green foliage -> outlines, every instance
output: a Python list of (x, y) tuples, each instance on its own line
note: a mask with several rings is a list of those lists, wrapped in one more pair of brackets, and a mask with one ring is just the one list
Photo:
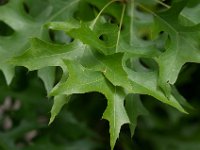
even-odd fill
[[(98, 92), (104, 95), (107, 100), (107, 106), (103, 114), (103, 118), (109, 121), (110, 130), (110, 139), (111, 149), (113, 149), (120, 132), (121, 126), (128, 123), (133, 137), (137, 121), (137, 116), (148, 114), (140, 99), (140, 95), (149, 95), (164, 103), (174, 107), (182, 112), (187, 113), (186, 109), (191, 107), (179, 93), (174, 85), (184, 64), (191, 62), (200, 63), (200, 23), (199, 16), (196, 15), (200, 4), (190, 0), (173, 1), (170, 6), (160, 1), (154, 0), (147, 1), (143, 0), (112, 0), (61, 0), (35, 1), (31, 0), (23, 1), (10, 0), (7, 4), (0, 5), (0, 25), (3, 29), (0, 30), (0, 68), (5, 76), (7, 83), (10, 84), (14, 75), (14, 68), (17, 66), (24, 66), (30, 71), (37, 70), (39, 77), (43, 80), (47, 93), (48, 97), (54, 97), (54, 104), (51, 111), (51, 117), (50, 122), (51, 124), (62, 108), (70, 99), (73, 95), (94, 92)], [(57, 71), (58, 67), (62, 69), (62, 77), (58, 77)], [(159, 3), (162, 7), (158, 8)], [(195, 7), (194, 11), (190, 10)]]

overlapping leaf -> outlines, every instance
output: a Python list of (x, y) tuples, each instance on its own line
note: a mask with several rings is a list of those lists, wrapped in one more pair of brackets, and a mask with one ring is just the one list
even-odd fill
[(81, 93), (85, 93), (95, 91), (104, 94), (108, 101), (108, 105), (104, 114), (103, 118), (107, 119), (109, 121), (110, 127), (111, 144), (111, 148), (114, 148), (114, 145), (117, 138), (119, 134), (121, 126), (126, 123), (129, 123), (129, 120), (125, 110), (124, 105), (123, 107), (125, 95), (122, 89), (119, 88), (114, 86), (107, 81), (102, 73), (97, 71), (93, 71), (85, 68), (80, 64), (73, 61), (66, 61), (67, 60), (64, 61), (67, 66), (69, 73), (69, 77), (66, 82), (62, 83), (55, 87), (51, 93), (51, 95), (55, 96), (61, 94), (69, 95)]
[(36, 38), (35, 38), (31, 40), (31, 48), (22, 55), (18, 57), (13, 58), (11, 61), (12, 63), (20, 66), (21, 65), (26, 67), (30, 70), (35, 70), (43, 68), (49, 66), (61, 66), (61, 68), (63, 63), (62, 59), (75, 59), (82, 54), (84, 49), (84, 45), (78, 41), (75, 41), (69, 44), (65, 45), (58, 45), (50, 43), (45, 42), (40, 40)]
[(11, 65), (7, 62), (9, 59), (22, 53), (28, 48), (28, 44), (29, 38), (34, 37), (46, 37), (46, 36), (42, 28), (43, 24), (47, 21), (55, 20), (56, 19), (63, 20), (63, 17), (68, 18), (70, 18), (75, 10), (76, 7), (75, 7), (78, 1), (71, 1), (69, 0), (64, 2), (51, 0), (48, 4), (46, 8), (42, 10), (42, 12), (35, 17), (42, 17), (42, 20), (38, 20), (30, 17), (25, 11), (23, 7), (23, 0), (16, 1), (14, 0), (10, 0), (9, 2), (2, 6), (0, 6), (0, 21), (2, 21), (12, 28), (15, 32), (11, 35), (7, 36), (0, 36), (0, 70), (2, 70), (8, 83), (10, 83), (14, 75), (14, 66), (16, 65)]
[[(50, 29), (63, 31), (75, 40), (67, 44), (53, 44), (34, 38), (31, 41), (31, 45), (29, 49), (21, 55), (14, 58), (12, 57), (19, 53), (22, 53), (24, 50), (15, 51), (11, 56), (5, 57), (4, 51), (0, 49), (4, 55), (1, 60), (3, 65), (8, 58), (13, 58), (9, 62), (15, 65), (24, 66), (31, 70), (40, 70), (39, 75), (45, 82), (46, 87), (51, 96), (55, 96), (54, 105), (51, 112), (51, 123), (64, 104), (69, 100), (68, 97), (74, 94), (91, 92), (95, 91), (104, 94), (108, 101), (106, 110), (103, 117), (109, 121), (110, 126), (111, 148), (113, 148), (118, 137), (122, 125), (126, 123), (130, 123), (131, 132), (134, 133), (138, 115), (144, 114), (145, 110), (137, 96), (128, 94), (145, 94), (150, 95), (157, 99), (178, 109), (183, 112), (186, 112), (181, 105), (188, 105), (173, 86), (173, 90), (167, 83), (174, 84), (181, 68), (186, 62), (200, 62), (199, 45), (198, 41), (199, 37), (199, 25), (189, 26), (182, 26), (178, 20), (178, 17), (181, 11), (186, 5), (186, 0), (174, 2), (172, 8), (162, 13), (158, 14), (153, 13), (156, 17), (156, 25), (157, 32), (163, 31), (170, 35), (167, 43), (164, 39), (161, 44), (156, 41), (145, 41), (137, 35), (136, 31), (148, 32), (146, 30), (148, 24), (144, 21), (138, 21), (131, 13), (136, 13), (133, 1), (132, 0), (129, 15), (125, 14), (123, 27), (126, 28), (119, 32), (119, 27), (118, 27), (122, 5), (121, 3), (115, 4), (109, 9), (104, 9), (108, 15), (101, 18), (97, 21), (87, 22), (77, 21), (73, 16), (74, 11), (66, 12), (68, 21), (62, 22), (59, 20), (44, 25)], [(51, 92), (54, 82), (52, 81), (56, 72), (50, 66), (60, 66), (64, 71), (61, 81), (55, 86)], [(66, 1), (69, 5), (63, 7), (60, 11), (56, 12), (53, 11), (48, 20), (58, 16), (70, 6), (74, 6), (78, 1)], [(101, 9), (109, 0), (98, 1), (85, 0), (85, 1)], [(142, 64), (141, 59), (146, 58), (156, 61), (158, 67), (152, 68), (151, 64)], [(161, 52), (157, 45), (161, 45), (166, 42), (166, 52)], [(112, 24), (110, 20), (114, 16), (116, 23)], [(40, 32), (37, 30), (41, 24), (36, 24), (35, 28), (39, 34)], [(32, 27), (32, 22), (28, 22), (26, 27)], [(152, 18), (147, 16), (151, 25), (153, 23)], [(10, 70), (8, 67), (2, 68), (5, 72)], [(32, 30), (30, 34), (35, 36), (36, 31)], [(124, 108), (124, 101), (126, 97), (126, 105)], [(64, 18), (61, 14), (60, 18)], [(119, 38), (120, 32), (122, 36)], [(27, 38), (29, 31), (27, 36), (22, 35)], [(150, 66), (149, 68), (144, 65)], [(55, 4), (55, 1), (51, 1)], [(42, 15), (46, 15), (47, 12)]]

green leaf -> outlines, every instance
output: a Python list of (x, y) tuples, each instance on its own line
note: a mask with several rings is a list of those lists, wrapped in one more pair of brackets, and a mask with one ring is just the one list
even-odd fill
[(103, 115), (103, 118), (108, 120), (109, 121), (110, 129), (110, 139), (111, 149), (113, 149), (115, 145), (115, 143), (119, 135), (121, 127), (123, 124), (130, 123), (128, 116), (124, 107), (124, 103), (125, 95), (122, 89), (120, 88), (115, 87), (114, 90), (114, 91), (106, 96), (108, 100), (108, 105)]
[[(72, 36), (75, 38), (81, 38), (81, 40), (92, 47), (86, 46), (84, 50), (84, 53), (81, 59), (81, 63), (88, 68), (99, 71), (103, 72), (110, 82), (116, 86), (120, 86), (125, 87), (130, 90), (131, 90), (131, 86), (128, 79), (126, 72), (123, 70), (122, 65), (122, 60), (123, 54), (113, 54), (112, 53), (116, 50), (115, 49), (115, 45), (117, 37), (116, 35), (112, 36), (110, 35), (111, 31), (112, 33), (116, 33), (116, 31), (115, 26), (104, 24), (102, 25), (98, 24), (95, 26), (95, 30), (94, 32), (87, 27), (87, 30), (82, 27), (77, 29), (70, 25), (71, 23), (72, 22), (61, 23), (56, 22), (48, 24), (48, 27), (58, 30), (63, 30), (70, 34), (74, 34)], [(106, 41), (109, 45), (114, 45), (114, 47), (113, 52), (112, 51), (108, 49), (106, 50), (107, 46), (110, 47), (107, 45), (106, 47), (102, 45), (104, 47), (100, 48), (105, 51), (104, 53), (110, 52), (108, 53), (113, 55), (105, 56), (94, 51), (99, 48), (102, 43), (100, 43), (99, 39), (94, 40), (96, 36), (93, 37), (93, 33), (95, 36), (95, 33), (109, 37)], [(80, 35), (75, 35), (77, 30), (77, 32), (83, 32), (81, 33), (77, 33)], [(114, 30), (113, 32), (113, 28), (114, 26)], [(97, 49), (93, 49), (93, 47), (95, 48)], [(86, 25), (83, 26), (86, 27)]]
[[(108, 14), (112, 16), (118, 20), (119, 22), (120, 20), (121, 13), (122, 7), (123, 6), (116, 3), (113, 3), (113, 4), (106, 8), (104, 12), (106, 14)], [(109, 2), (111, 1), (107, 0), (95, 1), (93, 0), (84, 0), (90, 4), (95, 6), (100, 10)]]
[[(64, 1), (50, 0), (46, 8), (45, 9), (43, 8), (41, 12), (36, 15), (36, 16), (40, 18), (34, 19), (35, 18), (29, 16), (25, 11), (23, 6), (24, 1), (20, 0), (17, 1), (11, 0), (6, 4), (1, 6), (0, 9), (0, 21), (2, 21), (8, 25), (13, 31), (14, 29), (14, 33), (8, 36), (0, 36), (0, 70), (2, 70), (6, 78), (8, 85), (11, 81), (14, 75), (14, 70), (15, 64), (12, 65), (7, 63), (8, 60), (18, 55), (23, 53), (28, 47), (28, 44), (29, 38), (34, 37), (43, 37), (44, 35), (45, 34), (49, 34), (45, 32), (44, 31), (42, 27), (45, 22), (59, 19), (60, 21), (72, 18), (73, 14), (75, 11), (77, 7), (76, 7), (79, 1), (80, 0), (70, 0)], [(30, 2), (30, 4), (32, 7), (36, 5), (34, 3), (32, 6)], [(35, 12), (31, 12), (31, 14), (34, 13)]]
[(10, 63), (17, 65), (24, 66), (28, 68), (29, 70), (33, 70), (40, 69), (44, 67), (51, 66), (62, 66), (63, 62), (62, 63), (62, 59), (74, 59), (78, 58), (81, 54), (84, 48), (84, 45), (78, 41), (75, 41), (69, 44), (63, 45), (54, 44), (45, 42), (40, 40), (36, 38), (35, 38), (31, 40), (31, 48), (28, 50), (22, 55), (14, 58), (10, 60)]
[(55, 118), (61, 110), (64, 105), (69, 101), (70, 97), (69, 97), (65, 95), (57, 95), (59, 96), (55, 96), (54, 99), (54, 103), (51, 110), (51, 117), (49, 123), (50, 125), (54, 120)]
[(47, 93), (49, 93), (53, 87), (55, 82), (55, 80), (56, 68), (54, 67), (45, 67), (47, 68), (43, 68), (39, 70), (38, 71), (38, 76), (43, 80), (45, 87), (47, 91)]
[(1, 69), (3, 72), (4, 73), (7, 84), (10, 84), (14, 76), (14, 67), (10, 65), (5, 64), (3, 65), (2, 65)]
[[(31, 7), (35, 2), (31, 0), (26, 4), (30, 7), (29, 18), (22, 8), (23, 1), (13, 1), (7, 5), (0, 6), (0, 19), (13, 29), (14, 34), (6, 37), (0, 37), (0, 68), (6, 76), (7, 83), (11, 82), (14, 72), (14, 66), (24, 66), (31, 70), (38, 70), (38, 76), (43, 80), (49, 96), (54, 96), (54, 104), (51, 113), (50, 123), (52, 122), (63, 106), (69, 99), (69, 95), (92, 92), (99, 92), (105, 95), (108, 102), (103, 117), (109, 121), (110, 126), (111, 148), (113, 149), (119, 134), (121, 126), (126, 123), (130, 123), (131, 133), (133, 135), (138, 116), (146, 113), (145, 109), (140, 101), (139, 96), (133, 94), (144, 94), (152, 96), (162, 102), (170, 105), (185, 113), (184, 108), (190, 108), (185, 99), (181, 96), (173, 85), (178, 77), (180, 70), (185, 63), (190, 62), (200, 62), (199, 48), (200, 32), (200, 25), (196, 24), (199, 19), (195, 16), (191, 19), (195, 22), (180, 14), (185, 14), (184, 9), (187, 5), (188, 0), (174, 1), (172, 7), (166, 11), (157, 14), (151, 10), (156, 6), (156, 2), (143, 0), (137, 1), (118, 2), (107, 0), (83, 0), (78, 7), (79, 0), (50, 0), (46, 3), (43, 11), (43, 2), (39, 2), (40, 7)], [(55, 80), (55, 66), (61, 67), (63, 71), (62, 78), (54, 88)], [(53, 39), (64, 39), (62, 43), (67, 43), (63, 37), (65, 34), (73, 40), (70, 44), (54, 44), (47, 41), (57, 42)], [(151, 36), (153, 20), (151, 14), (155, 15), (156, 40), (153, 40)], [(83, 20), (76, 20), (82, 18), (90, 21), (98, 10), (96, 9), (105, 10), (98, 15), (96, 19), (90, 22), (86, 22)], [(63, 34), (55, 34), (49, 35), (48, 31), (60, 30)], [(28, 42), (30, 37), (32, 37), (30, 48), (26, 51), (24, 50), (29, 47)], [(160, 35), (160, 31), (164, 31), (164, 35)], [(103, 7), (107, 4), (112, 4), (107, 7)], [(130, 8), (124, 6), (130, 4)], [(124, 101), (126, 98), (126, 103), (124, 108)], [(126, 15), (125, 8), (128, 8)], [(80, 13), (85, 11), (85, 14)], [(84, 15), (89, 15), (85, 18)]]
[(94, 28), (93, 30), (90, 28), (88, 23), (82, 23), (78, 24), (77, 21), (71, 20), (70, 20), (66, 22), (53, 22), (46, 25), (48, 28), (56, 30), (62, 30), (64, 31), (73, 38), (75, 39), (79, 39), (81, 41), (85, 44), (89, 45), (97, 50), (101, 53), (106, 55), (110, 55), (115, 53), (116, 52), (116, 48), (117, 36), (118, 29), (117, 25), (113, 24), (103, 23), (97, 23)]
[(0, 69), (3, 70), (5, 76), (8, 84), (11, 82), (12, 78), (14, 75), (14, 67), (11, 65), (6, 63), (7, 60), (11, 58), (17, 54), (19, 55), (21, 52), (27, 48), (28, 37), (31, 36), (36, 36), (39, 34), (40, 30), (37, 29), (40, 28), (39, 24), (29, 19), (22, 15), (22, 11), (20, 7), (21, 1), (10, 1), (8, 4), (0, 7), (0, 15), (1, 13), (0, 20), (2, 20), (3, 21), (14, 30), (13, 34), (7, 37), (8, 36), (0, 36)]
[(187, 7), (184, 8), (182, 12), (183, 16), (185, 16), (185, 17), (190, 19), (193, 23), (197, 24), (200, 23), (199, 12), (200, 14), (200, 5), (198, 1), (190, 0), (188, 3)]
[(94, 31), (91, 30), (87, 24), (85, 24), (81, 23), (81, 27), (76, 29), (73, 29), (68, 32), (67, 33), (74, 38), (81, 40), (84, 44), (87, 44), (94, 48), (100, 52), (106, 55), (114, 54), (116, 50), (116, 45), (118, 28), (116, 25), (108, 24), (100, 24), (95, 25)]
[(200, 28), (200, 24), (195, 25), (191, 26), (185, 26), (181, 25), (178, 18), (180, 13), (185, 6), (186, 6), (188, 1), (186, 0), (181, 0), (183, 1), (174, 2), (173, 6), (168, 10), (157, 15), (156, 16), (156, 28), (157, 32), (163, 31), (169, 34), (169, 41), (166, 45), (166, 51), (161, 54), (159, 58), (157, 60), (160, 69), (159, 74), (159, 82), (161, 86), (167, 95), (169, 95), (170, 91), (169, 83), (170, 84), (174, 84), (183, 65), (188, 62), (193, 62), (200, 63), (199, 46)]
[(137, 125), (137, 118), (141, 115), (147, 115), (148, 113), (148, 112), (143, 105), (140, 99), (139, 95), (135, 94), (129, 94), (126, 98), (125, 104), (126, 110), (130, 120), (130, 124), (129, 126), (131, 131), (131, 135), (133, 136), (135, 131), (135, 129)]
[[(138, 94), (145, 94), (150, 95), (164, 103), (168, 104), (176, 108), (182, 112), (186, 113), (186, 112), (171, 93), (168, 98), (165, 95), (159, 87), (158, 82), (157, 72), (153, 71), (148, 71), (140, 70), (138, 69), (139, 65), (137, 65), (138, 58), (136, 56), (135, 58), (129, 54), (124, 57), (124, 64), (123, 63), (124, 68), (127, 73), (129, 78), (132, 82), (133, 90), (132, 92)], [(127, 66), (125, 63), (129, 58), (131, 58), (133, 62), (131, 63), (135, 63), (136, 65), (137, 66), (133, 68), (136, 70), (133, 70), (127, 67)]]
[(66, 82), (64, 82), (55, 87), (50, 94), (52, 96), (60, 94), (70, 95), (75, 94), (82, 93), (86, 93), (95, 91), (104, 94), (108, 101), (108, 105), (104, 113), (103, 118), (107, 119), (109, 122), (110, 126), (111, 144), (111, 148), (113, 149), (117, 138), (119, 135), (120, 129), (122, 125), (129, 122), (129, 120), (124, 107), (124, 102), (125, 95), (122, 89), (114, 86), (107, 81), (102, 73), (103, 72), (93, 71), (84, 67), (78, 63), (73, 61), (66, 60), (64, 61), (67, 66), (69, 73), (69, 77)]
[(109, 81), (115, 86), (119, 86), (124, 88), (129, 91), (132, 91), (132, 88), (131, 83), (126, 72), (124, 70), (122, 64), (123, 54), (121, 53), (117, 53), (112, 55), (106, 56), (102, 55), (98, 53), (92, 52), (92, 50), (88, 48), (87, 50), (86, 48), (80, 62), (81, 62), (82, 65), (88, 68), (93, 70), (102, 72)]

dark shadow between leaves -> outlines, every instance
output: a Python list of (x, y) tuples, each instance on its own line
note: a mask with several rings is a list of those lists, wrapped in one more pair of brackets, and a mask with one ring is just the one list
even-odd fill
[(10, 0), (0, 0), (0, 6), (3, 5), (7, 4), (9, 1)]
[(70, 101), (67, 106), (70, 111), (74, 113), (74, 114), (79, 120), (83, 120), (89, 122), (91, 127), (97, 128), (94, 126), (98, 125), (96, 124), (102, 117), (103, 113), (105, 110), (107, 105), (107, 101), (104, 95), (100, 93), (96, 92), (89, 92), (91, 93), (79, 94), (75, 94), (72, 96)]
[[(200, 65), (195, 63), (186, 63), (182, 68), (179, 75), (178, 80), (177, 78), (176, 86), (181, 95), (182, 95), (188, 100), (190, 100), (189, 103), (200, 103), (195, 101), (199, 101), (200, 93), (200, 77), (199, 79), (200, 73)], [(199, 105), (194, 105), (194, 107), (197, 107)]]
[(15, 67), (15, 75), (12, 81), (10, 86), (12, 89), (12, 90), (20, 92), (18, 91), (22, 91), (27, 88), (28, 84), (28, 69), (24, 67)]
[(23, 7), (26, 13), (29, 14), (30, 10), (27, 4), (28, 3), (23, 2)]
[(7, 24), (3, 21), (0, 20), (0, 36), (12, 36), (10, 35), (14, 34), (15, 31)]
[(99, 36), (99, 39), (102, 41), (106, 42), (108, 39), (108, 35), (104, 34), (103, 34)]

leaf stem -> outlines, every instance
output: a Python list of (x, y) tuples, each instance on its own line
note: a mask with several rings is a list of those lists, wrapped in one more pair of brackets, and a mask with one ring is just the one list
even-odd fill
[(170, 6), (166, 4), (159, 0), (155, 0), (155, 2), (156, 2), (167, 8), (170, 8)]
[(120, 37), (122, 26), (124, 15), (125, 14), (126, 4), (123, 4), (122, 12), (120, 21), (118, 33), (117, 37), (116, 48), (116, 53), (118, 50), (118, 48)]
[(111, 4), (115, 2), (119, 1), (121, 0), (113, 0), (111, 1), (104, 6), (98, 14), (95, 19), (90, 26), (91, 29), (93, 29), (100, 16), (105, 9)]

